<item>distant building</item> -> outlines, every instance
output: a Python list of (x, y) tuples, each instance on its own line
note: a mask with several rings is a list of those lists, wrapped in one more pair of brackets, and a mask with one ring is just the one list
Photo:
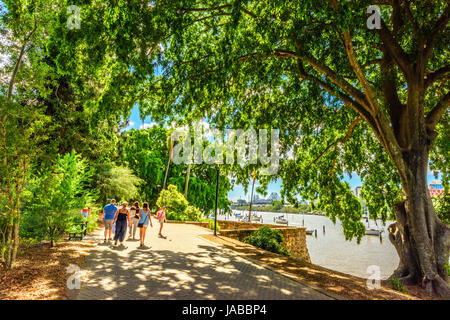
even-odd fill
[(246, 204), (247, 203), (245, 199), (238, 199), (237, 202), (239, 204)]
[(431, 197), (442, 196), (444, 193), (444, 188), (440, 181), (432, 181), (429, 185), (428, 187), (430, 194)]
[(355, 196), (355, 197), (360, 198), (360, 196), (361, 186), (357, 186), (352, 192)]
[(277, 194), (279, 193), (273, 192), (269, 195), (269, 196), (268, 200), (275, 201), (273, 200), (279, 201), (281, 199), (279, 195)]
[(259, 200), (260, 199), (258, 195), (256, 193), (253, 197), (253, 202), (255, 202)]

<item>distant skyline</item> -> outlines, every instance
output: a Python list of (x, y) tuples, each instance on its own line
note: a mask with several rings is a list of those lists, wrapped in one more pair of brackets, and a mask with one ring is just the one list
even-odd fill
[[(144, 121), (141, 119), (138, 107), (136, 105), (132, 110), (129, 118), (128, 119), (129, 124), (124, 130), (138, 129), (145, 128), (149, 128), (156, 124), (149, 115), (145, 117)], [(251, 191), (251, 187), (250, 185), (246, 194), (242, 185), (235, 185), (233, 190), (229, 191), (228, 196), (229, 200), (235, 201), (239, 199), (243, 199), (249, 202)], [(362, 184), (360, 177), (353, 173), (351, 177), (347, 174), (344, 180), (348, 182), (352, 191), (356, 186), (361, 186)], [(267, 194), (270, 195), (270, 193), (275, 192), (281, 195), (281, 186), (282, 182), (279, 178), (278, 180), (269, 184), (267, 190)], [(438, 178), (436, 179), (430, 171), (427, 177), (429, 183), (435, 180), (441, 181), (442, 176), (440, 173)], [(259, 186), (258, 182), (255, 182), (255, 188)]]

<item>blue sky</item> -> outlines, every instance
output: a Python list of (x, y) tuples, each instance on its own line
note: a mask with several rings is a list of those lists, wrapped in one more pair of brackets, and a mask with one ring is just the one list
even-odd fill
[[(153, 123), (152, 119), (148, 115), (143, 122), (140, 116), (139, 111), (136, 105), (132, 110), (129, 119), (129, 126), (125, 130), (135, 129), (139, 129), (143, 126), (149, 126)], [(240, 185), (236, 185), (228, 194), (229, 199), (234, 200), (240, 199), (244, 199), (248, 201), (250, 197), (251, 190), (250, 187), (246, 195), (244, 188)], [(361, 186), (362, 184), (359, 175), (353, 174), (351, 178), (348, 176), (343, 179), (349, 183), (352, 190), (357, 186)], [(278, 180), (269, 184), (267, 190), (268, 194), (275, 192), (280, 194), (281, 184), (281, 180)], [(432, 181), (441, 179), (441, 175), (436, 179), (433, 174), (428, 174), (428, 180), (429, 184)], [(258, 183), (255, 183), (255, 189), (258, 185)]]

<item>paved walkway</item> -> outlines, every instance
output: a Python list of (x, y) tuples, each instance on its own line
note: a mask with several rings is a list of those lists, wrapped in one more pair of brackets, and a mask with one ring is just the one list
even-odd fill
[(203, 239), (198, 235), (211, 233), (206, 229), (195, 225), (166, 223), (162, 233), (167, 235), (167, 239), (157, 238), (157, 225), (148, 229), (146, 243), (148, 249), (138, 249), (139, 241), (124, 241), (128, 249), (122, 250), (102, 243), (102, 234), (97, 235), (97, 244), (88, 257), (83, 268), (82, 285), (81, 290), (72, 290), (68, 295), (75, 299), (89, 300), (102, 299), (124, 299), (128, 300), (149, 299), (187, 299), (191, 300), (220, 299), (240, 300), (245, 299), (330, 299), (329, 297), (307, 286), (264, 268), (214, 244)]

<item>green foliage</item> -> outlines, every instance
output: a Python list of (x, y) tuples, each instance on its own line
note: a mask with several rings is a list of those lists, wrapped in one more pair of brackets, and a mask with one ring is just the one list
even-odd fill
[(97, 176), (97, 188), (99, 189), (100, 193), (99, 199), (104, 203), (109, 199), (113, 197), (126, 201), (137, 199), (139, 195), (139, 188), (145, 181), (134, 175), (130, 168), (120, 167), (113, 164), (108, 164), (101, 167)]
[(120, 137), (119, 151), (119, 163), (131, 169), (135, 175), (146, 182), (139, 185), (139, 193), (147, 202), (152, 203), (156, 202), (159, 192), (162, 187), (165, 169), (167, 164), (168, 154), (166, 147), (166, 138), (167, 130), (159, 126), (153, 126), (152, 128), (143, 130), (132, 130), (124, 132)]
[(80, 209), (92, 204), (95, 196), (92, 191), (86, 188), (86, 185), (91, 182), (92, 171), (88, 169), (87, 162), (81, 158), (82, 157), (73, 151), (65, 156), (59, 156), (55, 164), (51, 169), (36, 176), (28, 188), (29, 196), (29, 201), (24, 205), (22, 221), (23, 221), (21, 233), (23, 237), (42, 238), (48, 239), (53, 242), (59, 240), (63, 234), (75, 225), (79, 225), (80, 221)]
[(202, 217), (202, 212), (197, 208), (191, 205), (188, 205), (185, 210), (184, 213), (188, 220), (189, 221), (201, 221)]
[[(208, 222), (209, 220), (209, 226), (211, 230), (214, 230), (214, 220), (209, 219)], [(221, 229), (219, 224), (217, 222), (216, 226), (216, 230), (219, 231), (221, 230), (219, 229)]]
[(283, 207), (283, 205), (281, 201), (275, 200), (272, 203), (272, 208), (270, 208), (274, 211), (278, 211), (282, 209)]
[(180, 192), (178, 192), (177, 187), (173, 185), (169, 185), (167, 189), (162, 190), (156, 203), (159, 208), (166, 206), (166, 216), (168, 220), (177, 220), (186, 221), (188, 217), (185, 215), (185, 211), (188, 206), (188, 202)]
[(269, 251), (287, 256), (290, 255), (287, 249), (282, 246), (283, 238), (281, 234), (278, 230), (265, 226), (263, 226), (246, 238), (244, 241), (252, 245)]
[[(140, 186), (140, 192), (143, 197), (151, 203), (155, 203), (159, 192), (163, 185), (164, 177), (168, 161), (168, 152), (167, 145), (170, 132), (161, 126), (155, 125), (148, 129), (132, 130), (123, 133), (120, 138), (120, 143), (119, 162), (131, 168), (136, 175), (147, 182)], [(202, 164), (200, 165), (192, 165), (190, 176), (187, 200), (193, 205), (206, 214), (215, 208), (215, 192), (216, 170), (213, 165)], [(187, 165), (182, 163), (177, 165), (171, 164), (168, 175), (168, 183), (177, 186), (179, 190), (184, 191), (186, 180)], [(218, 206), (229, 212), (229, 202), (227, 198), (227, 194), (231, 187), (228, 177), (223, 173), (219, 180), (219, 189)]]
[(402, 292), (407, 292), (407, 290), (404, 286), (402, 282), (397, 277), (393, 276), (386, 282), (392, 285), (395, 290)]
[(441, 221), (449, 225), (450, 225), (450, 194), (445, 191), (444, 196), (441, 196), (432, 198), (434, 208), (435, 208), (436, 213)]
[(166, 190), (162, 190), (158, 199), (156, 203), (159, 208), (166, 205), (166, 216), (168, 220), (189, 221), (203, 221), (202, 212), (197, 208), (189, 204), (189, 203), (184, 197), (184, 195), (179, 192), (176, 186), (170, 184)]
[[(155, 121), (186, 121), (206, 119), (216, 128), (280, 128), (280, 155), (284, 158), (277, 176), (260, 178), (262, 185), (281, 177), (283, 183), (282, 197), (293, 203), (299, 199), (317, 201), (316, 206), (334, 221), (341, 219), (346, 239), (364, 236), (360, 204), (343, 181), (348, 174), (359, 174), (366, 190), (365, 198), (371, 219), (380, 218), (385, 221), (391, 212), (392, 204), (399, 199), (401, 166), (405, 164), (400, 146), (405, 140), (419, 141), (416, 136), (401, 137), (400, 122), (411, 128), (426, 121), (406, 116), (396, 120), (399, 105), (405, 105), (412, 101), (410, 88), (413, 81), (424, 83), (422, 72), (411, 71), (412, 77), (405, 75), (405, 65), (412, 66), (414, 61), (422, 61), (420, 55), (431, 49), (422, 66), (423, 72), (445, 70), (449, 56), (446, 28), (434, 32), (436, 23), (444, 13), (446, 5), (443, 1), (416, 1), (406, 8), (395, 10), (395, 6), (382, 6), (382, 17), (395, 42), (389, 45), (379, 31), (367, 28), (367, 7), (374, 2), (369, 0), (340, 2), (336, 9), (326, 0), (292, 1), (187, 1), (180, 12), (179, 0), (156, 1), (151, 8), (120, 3), (114, 8), (97, 9), (108, 23), (98, 23), (100, 31), (95, 42), (114, 40), (113, 53), (142, 79), (135, 91), (140, 110)], [(445, 77), (439, 77), (423, 91), (423, 100), (417, 105), (423, 118), (448, 95)], [(435, 142), (440, 146), (431, 149), (433, 165), (448, 173), (448, 161), (438, 159), (448, 148), (448, 140), (437, 137)], [(252, 171), (261, 164), (229, 167), (238, 182), (248, 183)], [(434, 45), (425, 51), (419, 44), (426, 38)], [(355, 49), (350, 53), (345, 42), (344, 32)], [(445, 126), (438, 125), (436, 133), (445, 138)], [(400, 52), (399, 57), (392, 59), (393, 52)], [(142, 30), (152, 30), (148, 35)], [(408, 61), (400, 63), (403, 56)], [(119, 39), (118, 34), (128, 36)]]

